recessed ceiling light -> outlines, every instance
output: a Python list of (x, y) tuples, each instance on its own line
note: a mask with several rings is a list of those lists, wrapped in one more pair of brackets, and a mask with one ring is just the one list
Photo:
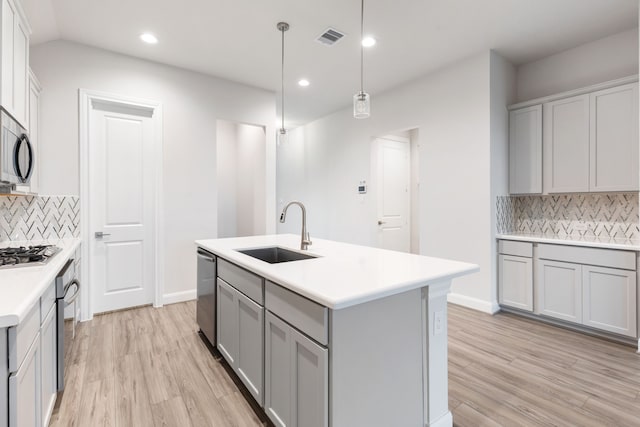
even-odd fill
[(376, 39), (370, 36), (369, 36), (362, 38), (362, 45), (365, 47), (371, 47), (375, 45), (376, 43)]
[(306, 79), (301, 79), (298, 81), (298, 85), (302, 87), (306, 87), (310, 85), (310, 82)]
[(140, 35), (140, 39), (146, 43), (151, 44), (156, 44), (159, 42), (158, 41), (157, 37), (150, 33), (144, 33)]

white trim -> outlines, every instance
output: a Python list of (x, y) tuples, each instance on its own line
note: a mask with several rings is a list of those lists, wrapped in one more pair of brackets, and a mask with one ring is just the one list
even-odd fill
[(455, 293), (450, 293), (447, 298), (448, 302), (490, 314), (494, 314), (500, 311), (500, 307), (496, 301), (492, 302)]
[(428, 425), (428, 427), (451, 427), (453, 424), (453, 420), (452, 415), (450, 411), (447, 412), (447, 413), (434, 422)]
[(162, 170), (163, 148), (163, 125), (162, 104), (158, 102), (98, 91), (83, 89), (79, 89), (79, 150), (80, 172), (80, 206), (81, 238), (84, 243), (81, 250), (81, 275), (85, 285), (81, 294), (81, 320), (84, 321), (93, 319), (93, 305), (89, 283), (90, 263), (90, 241), (91, 235), (89, 227), (90, 213), (89, 209), (90, 205), (89, 182), (90, 182), (89, 159), (90, 152), (89, 148), (90, 132), (89, 126), (92, 101), (98, 101), (123, 105), (152, 112), (152, 118), (154, 125), (154, 154), (156, 162), (155, 203), (155, 275), (156, 279), (153, 302), (155, 307), (159, 307), (163, 305), (164, 281), (164, 272), (162, 267), (164, 263), (164, 215)]
[(585, 94), (601, 90), (623, 85), (638, 82), (640, 76), (636, 75), (629, 76), (601, 83), (573, 90), (550, 95), (510, 105), (506, 108), (510, 111), (523, 108), (571, 97)]
[(196, 289), (191, 290), (166, 294), (163, 297), (163, 302), (166, 306), (166, 304), (172, 304), (187, 301), (195, 300), (197, 298)]

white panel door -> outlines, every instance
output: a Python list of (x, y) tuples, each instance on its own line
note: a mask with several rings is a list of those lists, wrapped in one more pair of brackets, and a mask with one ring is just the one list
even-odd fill
[(91, 281), (94, 312), (101, 312), (148, 304), (153, 301), (155, 281), (155, 244), (154, 240), (155, 216), (155, 188), (154, 151), (152, 146), (154, 129), (150, 112), (145, 110), (129, 108), (119, 104), (102, 104), (94, 102), (90, 118), (90, 139), (89, 143), (91, 180), (90, 193), (91, 273)]
[(378, 169), (377, 173), (378, 183), (378, 244), (380, 248), (406, 252), (410, 252), (410, 224), (409, 220), (410, 198), (409, 190), (410, 176), (410, 143), (387, 139), (381, 137), (377, 140), (378, 158)]

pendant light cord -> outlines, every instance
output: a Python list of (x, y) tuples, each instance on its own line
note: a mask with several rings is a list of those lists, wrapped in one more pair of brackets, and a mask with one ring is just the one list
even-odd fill
[(364, 76), (363, 67), (363, 58), (364, 46), (362, 45), (362, 41), (364, 37), (364, 0), (361, 0), (361, 37), (360, 41), (361, 49), (361, 89), (360, 93), (362, 94), (364, 92), (363, 87), (363, 74)]
[(284, 97), (284, 57), (285, 53), (284, 34), (286, 30), (283, 25), (281, 30), (282, 36), (282, 52), (281, 65), (282, 69), (281, 76), (281, 105), (282, 111), (281, 130), (284, 130), (284, 110), (285, 106)]

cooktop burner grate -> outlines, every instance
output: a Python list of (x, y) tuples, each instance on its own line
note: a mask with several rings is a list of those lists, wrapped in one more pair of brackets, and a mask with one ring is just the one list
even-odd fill
[(5, 268), (25, 266), (43, 265), (47, 263), (49, 259), (59, 252), (62, 249), (52, 245), (39, 245), (35, 246), (27, 246), (0, 248), (0, 268)]

